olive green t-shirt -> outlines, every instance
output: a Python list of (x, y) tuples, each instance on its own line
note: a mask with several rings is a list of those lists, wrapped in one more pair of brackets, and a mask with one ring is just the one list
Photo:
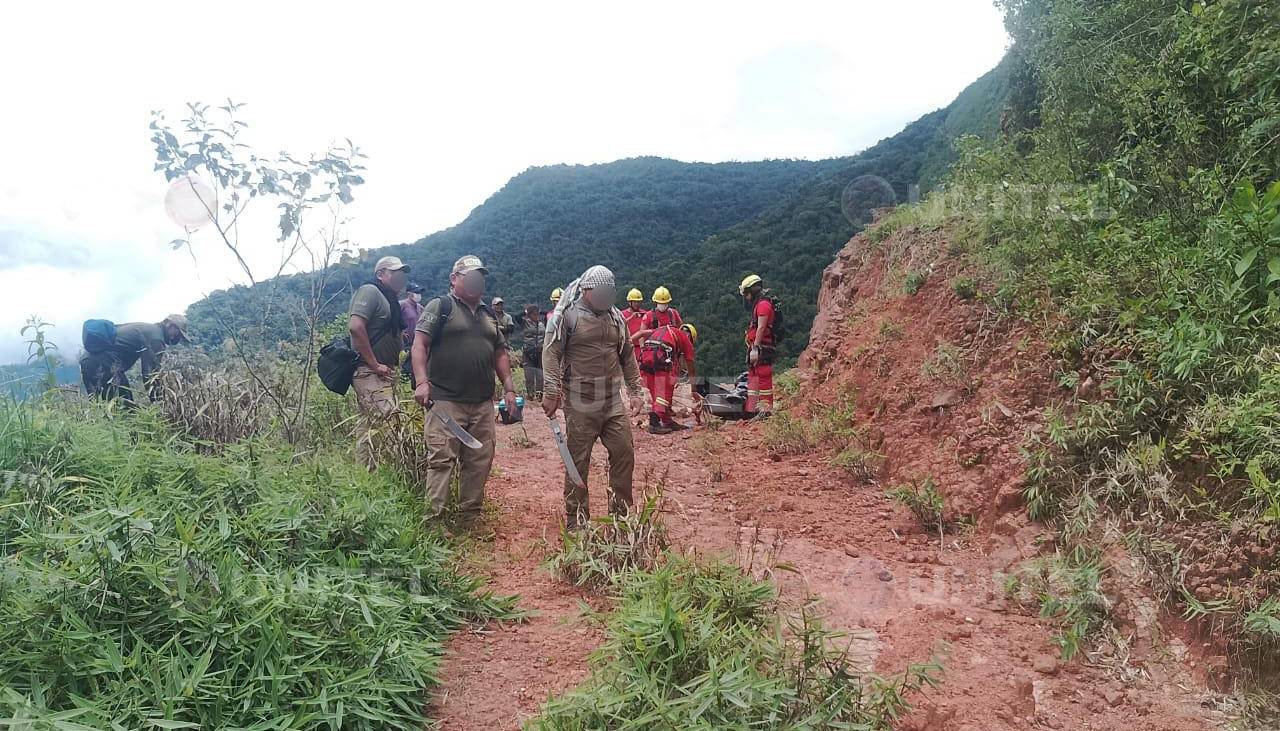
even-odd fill
[(162, 355), (167, 349), (163, 325), (154, 323), (126, 323), (118, 326), (115, 344), (113, 349), (120, 362), (121, 370), (126, 371), (141, 359), (142, 378), (148, 379), (159, 369)]
[(492, 400), (495, 389), (495, 353), (507, 347), (506, 339), (491, 315), (479, 307), (473, 312), (467, 304), (449, 294), (453, 300), (451, 313), (445, 323), (438, 343), (431, 339), (441, 312), (441, 300), (437, 297), (426, 304), (416, 326), (417, 338), (425, 338), (429, 345), (428, 375), (432, 400), (473, 404)]
[(365, 320), (368, 334), (371, 339), (370, 344), (377, 362), (393, 367), (398, 366), (401, 347), (401, 338), (400, 333), (389, 327), (392, 317), (389, 303), (379, 288), (372, 284), (366, 284), (359, 287), (353, 295), (348, 314), (358, 316)]

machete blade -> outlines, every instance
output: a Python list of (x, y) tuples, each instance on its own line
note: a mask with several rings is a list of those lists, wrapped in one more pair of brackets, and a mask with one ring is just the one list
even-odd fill
[[(434, 408), (429, 407), (428, 412), (435, 415), (447, 429), (467, 447), (473, 449), (480, 449), (482, 446), (481, 442), (461, 427), (458, 423), (445, 413), (441, 412), (436, 412)], [(432, 402), (431, 406), (435, 406)]]
[(579, 487), (585, 486), (585, 482), (574, 463), (562, 430), (558, 421), (552, 417), (548, 417), (548, 422), (561, 457), (566, 469), (566, 473), (573, 484)]

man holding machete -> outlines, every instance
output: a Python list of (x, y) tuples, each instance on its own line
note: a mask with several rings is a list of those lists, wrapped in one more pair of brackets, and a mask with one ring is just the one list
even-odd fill
[(411, 359), (416, 381), (415, 400), (425, 408), (424, 431), (428, 454), (427, 496), (429, 520), (440, 521), (447, 505), (454, 465), (460, 463), (458, 529), (471, 530), (480, 516), (485, 486), (494, 457), (495, 423), (493, 400), (496, 373), (503, 385), (508, 410), (515, 411), (516, 399), (506, 339), (493, 312), (482, 301), (488, 272), (479, 258), (470, 254), (456, 260), (450, 278), (450, 292), (427, 303), (415, 327)]
[[(637, 407), (643, 405), (641, 380), (624, 319), (614, 305), (616, 295), (614, 273), (602, 266), (593, 266), (565, 289), (547, 324), (542, 357), (545, 379), (542, 406), (551, 424), (566, 463), (564, 490), (567, 528), (581, 528), (590, 517), (586, 478), (595, 441), (603, 442), (609, 456), (609, 513), (620, 516), (626, 515), (632, 503), (634, 451), (631, 427), (620, 389), (625, 385)], [(563, 439), (554, 415), (562, 404), (566, 415), (567, 439)]]

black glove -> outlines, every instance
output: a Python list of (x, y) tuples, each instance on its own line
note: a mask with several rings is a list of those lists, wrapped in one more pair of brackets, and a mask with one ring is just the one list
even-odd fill
[(709, 395), (709, 391), (710, 389), (709, 384), (706, 379), (698, 379), (692, 386), (694, 392), (700, 396), (705, 397)]

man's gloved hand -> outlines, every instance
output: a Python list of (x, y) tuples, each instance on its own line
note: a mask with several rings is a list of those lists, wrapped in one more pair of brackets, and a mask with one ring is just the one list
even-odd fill
[(704, 377), (696, 380), (692, 386), (692, 391), (700, 397), (705, 398), (709, 393), (710, 386), (708, 382)]
[(760, 356), (760, 351), (758, 347), (753, 346), (749, 352), (748, 360), (749, 364), (753, 366), (758, 364)]

